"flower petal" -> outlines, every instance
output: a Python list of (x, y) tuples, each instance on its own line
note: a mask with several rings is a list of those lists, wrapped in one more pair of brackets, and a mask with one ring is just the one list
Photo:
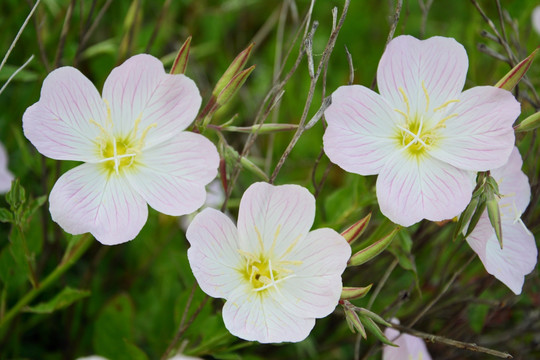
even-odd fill
[(115, 176), (107, 176), (99, 164), (83, 164), (69, 171), (60, 177), (52, 189), (49, 199), (52, 219), (56, 222), (67, 232), (73, 234), (81, 234), (87, 232), (91, 232), (97, 240), (106, 245), (112, 245), (122, 243), (133, 239), (140, 231), (146, 222), (148, 213), (146, 202), (130, 186), (123, 177)]
[(206, 208), (194, 218), (187, 230), (186, 236), (191, 246), (188, 250), (188, 259), (195, 278), (203, 291), (213, 297), (228, 298), (238, 285), (245, 281), (239, 269), (242, 265), (242, 259), (238, 250), (238, 231), (230, 219), (224, 214), (214, 209)]
[(121, 65), (112, 70), (104, 85), (103, 97), (110, 105), (111, 114), (115, 129), (122, 135), (126, 135), (134, 128), (136, 120), (141, 119), (138, 128), (142, 131), (149, 129), (145, 139), (150, 146), (164, 141), (176, 135), (187, 127), (194, 119), (200, 107), (202, 99), (196, 86), (192, 80), (181, 74), (175, 75), (166, 74), (160, 61), (151, 55), (141, 54), (130, 58)]
[(25, 136), (29, 139), (39, 152), (48, 157), (59, 160), (73, 160), (90, 162), (98, 160), (98, 148), (94, 142), (100, 134), (100, 128), (97, 124), (104, 124), (106, 117), (106, 107), (94, 85), (82, 74), (77, 69), (70, 67), (62, 67), (51, 72), (44, 80), (39, 101), (28, 108), (23, 115), (23, 128)]
[(191, 213), (202, 206), (206, 197), (205, 186), (216, 177), (219, 163), (219, 156), (214, 145), (202, 135), (189, 132), (182, 132), (173, 138), (163, 143), (142, 151), (142, 154), (137, 156), (137, 164), (130, 170), (126, 171), (127, 178), (131, 185), (148, 203), (152, 208), (169, 215), (177, 216)]
[(376, 187), (379, 204), (382, 213), (395, 223), (404, 226), (409, 226), (425, 218), (432, 221), (439, 221), (453, 218), (463, 211), (470, 200), (473, 188), (469, 172), (461, 170), (430, 157), (419, 158), (415, 156), (410, 156), (405, 152), (398, 152), (385, 165), (378, 177)]
[(444, 128), (440, 130), (441, 135), (433, 149), (430, 149), (430, 154), (440, 160), (462, 169), (474, 171), (485, 171), (499, 167), (505, 164), (512, 150), (515, 138), (512, 124), (520, 113), (520, 105), (511, 93), (505, 90), (489, 86), (475, 87), (464, 92), (459, 97), (460, 101), (447, 110), (449, 114), (457, 114), (457, 116), (449, 119), (444, 123)]
[(257, 292), (252, 292), (246, 287), (239, 287), (232, 296), (228, 299), (223, 308), (223, 317), (226, 328), (234, 335), (243, 339), (250, 341), (257, 341), (261, 343), (298, 342), (305, 339), (309, 334), (315, 324), (315, 318), (304, 318), (295, 316), (284, 310), (279, 303), (270, 296), (265, 296)]
[(493, 275), (507, 286), (516, 294), (521, 293), (524, 280), (524, 276), (533, 271), (537, 262), (538, 251), (536, 245), (534, 237), (519, 220), (515, 223), (505, 220), (502, 222), (503, 244), (503, 249), (501, 249), (486, 212), (485, 212), (480, 219), (476, 227), (466, 240), (471, 247), (478, 255), (488, 273)]
[(330, 160), (347, 171), (364, 175), (378, 174), (391, 152), (395, 147), (395, 141), (392, 137), (399, 116), (380, 95), (362, 86), (355, 85), (340, 87), (332, 95), (332, 103), (325, 112), (325, 116), (328, 126), (323, 137), (325, 152)]
[(274, 254), (278, 256), (284, 253), (295, 239), (299, 240), (307, 235), (313, 223), (315, 215), (315, 199), (307, 189), (297, 185), (287, 185), (275, 186), (262, 182), (258, 182), (251, 185), (243, 194), (240, 205), (238, 219), (238, 227), (242, 250), (256, 254), (260, 252), (265, 253), (273, 248)]
[(527, 207), (530, 201), (531, 193), (529, 182), (527, 177), (521, 169), (523, 162), (518, 149), (515, 146), (506, 164), (499, 168), (490, 170), (491, 174), (497, 182), (499, 187), (499, 191), (502, 197), (499, 201), (499, 206), (501, 209), (501, 215), (506, 216), (513, 221), (515, 218), (519, 218), (523, 213)]
[(0, 142), (0, 193), (5, 193), (9, 191), (11, 187), (11, 183), (14, 177), (12, 173), (8, 170), (7, 166), (8, 160), (8, 156), (4, 147)]
[(278, 285), (279, 292), (270, 289), (276, 300), (280, 302), (287, 311), (296, 316), (322, 318), (333, 312), (340, 298), (342, 287), (341, 275), (345, 269), (351, 254), (351, 247), (343, 237), (334, 230), (327, 228), (322, 228), (310, 232), (307, 237), (301, 240), (283, 259), (293, 263), (301, 262), (297, 266), (291, 265), (292, 276)]
[[(426, 40), (419, 40), (411, 36), (403, 35), (395, 38), (388, 44), (380, 60), (377, 72), (377, 81), (380, 94), (390, 103), (403, 112), (407, 111), (403, 95), (400, 89), (405, 93), (410, 104), (411, 115), (425, 112), (425, 108), (434, 109), (442, 105), (449, 100), (456, 99), (462, 90), (464, 85), (468, 66), (468, 60), (466, 52), (463, 46), (451, 38), (433, 37)], [(429, 104), (427, 100), (429, 96)]]

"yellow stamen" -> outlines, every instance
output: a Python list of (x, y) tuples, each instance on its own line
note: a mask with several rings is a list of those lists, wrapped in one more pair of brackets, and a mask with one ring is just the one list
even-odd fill
[(421, 83), (425, 96), (426, 100), (426, 105), (425, 112), (427, 112), (429, 108), (430, 100), (428, 92), (426, 88), (423, 79)]
[(436, 107), (433, 111), (435, 112), (442, 109), (443, 108), (453, 103), (456, 103), (461, 101), (457, 99), (452, 99), (454, 100), (449, 100), (444, 103), (438, 107)]
[(264, 246), (263, 239), (259, 230), (257, 227), (258, 226), (254, 226), (256, 232), (257, 238), (258, 241), (261, 249), (261, 252), (265, 253), (264, 249)]
[(291, 244), (285, 251), (282, 255), (281, 253), (280, 259), (289, 254), (294, 248), (298, 242), (303, 236), (302, 233), (295, 238)]
[(152, 123), (144, 130), (139, 141), (139, 148), (141, 148), (143, 147), (145, 138), (149, 131), (151, 129), (157, 126), (157, 123)]
[(398, 109), (395, 109), (393, 110), (404, 116), (406, 123), (408, 120), (408, 115), (406, 114), (402, 111)]
[(270, 247), (269, 253), (272, 254), (274, 253), (275, 248), (277, 241), (277, 239), (280, 233), (281, 229), (281, 225), (282, 224), (278, 225), (276, 230), (274, 236), (271, 248)]
[(407, 115), (410, 116), (410, 106), (408, 98), (404, 91), (402, 87), (399, 87), (398, 89), (402, 95), (406, 105), (407, 109)]

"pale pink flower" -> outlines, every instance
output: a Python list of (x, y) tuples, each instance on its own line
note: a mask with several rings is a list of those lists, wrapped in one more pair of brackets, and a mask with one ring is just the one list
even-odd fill
[[(206, 199), (203, 205), (199, 210), (200, 211), (207, 207), (218, 209), (221, 207), (225, 199), (225, 193), (220, 179), (216, 178), (210, 183), (206, 187), (207, 194)], [(179, 217), (179, 222), (180, 228), (186, 231), (192, 221), (197, 214), (196, 212)]]
[(399, 36), (389, 43), (380, 61), (377, 73), (380, 95), (365, 87), (357, 85), (340, 87), (332, 95), (332, 104), (324, 113), (329, 124), (324, 135), (324, 149), (330, 160), (347, 171), (363, 175), (378, 174), (376, 192), (382, 213), (397, 224), (409, 226), (423, 219), (437, 221), (452, 218), (460, 213), (470, 201), (473, 187), (470, 171), (483, 171), (503, 165), (510, 154), (514, 141), (512, 124), (520, 112), (520, 105), (509, 91), (490, 86), (475, 87), (462, 92), (468, 66), (468, 59), (464, 47), (451, 38), (435, 37), (422, 41), (410, 36)]
[(502, 198), (498, 201), (501, 215), (503, 242), (503, 249), (501, 249), (497, 238), (486, 211), (481, 217), (473, 232), (468, 236), (467, 241), (471, 247), (478, 255), (487, 271), (506, 285), (516, 294), (521, 293), (525, 275), (529, 274), (536, 266), (538, 252), (533, 234), (526, 228), (520, 217), (527, 207), (530, 201), (531, 192), (527, 176), (521, 170), (523, 162), (517, 148), (514, 149), (507, 163), (499, 168), (491, 170), (491, 174), (498, 184)]
[(143, 54), (131, 58), (113, 70), (105, 82), (102, 97), (90, 81), (73, 67), (62, 67), (50, 73), (44, 81), (39, 101), (27, 109), (23, 117), (24, 134), (41, 153), (54, 159), (86, 162), (62, 175), (52, 189), (49, 199), (52, 218), (68, 233), (75, 234), (90, 232), (103, 244), (111, 245), (131, 240), (137, 235), (147, 220), (148, 213), (147, 204), (165, 214), (177, 216), (193, 212), (205, 202), (205, 186), (216, 176), (219, 157), (215, 146), (202, 135), (183, 131), (194, 119), (202, 102), (199, 92), (192, 80), (183, 75), (170, 75), (165, 73), (161, 61), (149, 55)]
[(341, 275), (351, 254), (350, 247), (344, 238), (334, 230), (327, 228), (310, 231), (315, 215), (315, 199), (305, 188), (295, 185), (274, 186), (266, 183), (255, 183), (248, 188), (241, 199), (237, 228), (227, 215), (208, 207), (197, 215), (189, 227), (186, 236), (191, 245), (188, 251), (188, 258), (193, 272), (202, 290), (210, 296), (227, 299), (222, 311), (225, 326), (234, 335), (247, 340), (254, 340), (262, 343), (297, 342), (306, 338), (315, 324), (315, 319), (327, 316), (334, 310), (339, 300), (342, 288)]
[(540, 34), (540, 6), (536, 6), (538, 7), (535, 7), (532, 13), (532, 23), (534, 30), (538, 33), (536, 34)]
[(3, 144), (0, 143), (0, 193), (5, 193), (9, 191), (11, 187), (11, 183), (14, 177), (12, 173), (8, 170), (7, 166), (8, 160), (8, 156)]
[[(384, 333), (387, 338), (399, 347), (395, 347), (387, 345), (383, 345), (383, 353), (382, 360), (430, 360), (432, 359), (428, 351), (425, 343), (423, 339), (407, 334), (401, 334), (399, 331), (392, 328), (387, 328)], [(399, 324), (398, 319), (391, 319), (393, 323)]]

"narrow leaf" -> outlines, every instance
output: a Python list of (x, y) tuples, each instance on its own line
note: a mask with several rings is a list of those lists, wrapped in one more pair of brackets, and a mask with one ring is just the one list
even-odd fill
[(28, 312), (44, 314), (48, 314), (60, 309), (64, 308), (76, 302), (77, 301), (90, 295), (90, 291), (74, 289), (69, 287), (66, 287), (59, 293), (53, 298), (47, 302), (38, 304), (38, 305), (26, 308), (25, 311)]
[(192, 38), (193, 37), (189, 36), (184, 43), (180, 49), (175, 59), (172, 67), (170, 71), (171, 74), (184, 74), (188, 63), (190, 50), (190, 46)]
[(482, 196), (479, 201), (479, 203), (476, 209), (476, 210), (471, 218), (466, 234), (464, 236), (466, 237), (470, 235), (476, 226), (481, 216), (485, 210), (487, 205), (486, 204), (486, 199)]
[(388, 327), (391, 327), (391, 324), (382, 318), (382, 317), (375, 313), (371, 311), (364, 308), (360, 308), (356, 310), (359, 311), (361, 315), (366, 316), (378, 323), (384, 325)]
[(345, 306), (344, 305), (344, 310), (346, 319), (350, 329), (354, 334), (356, 331), (361, 334), (361, 335), (364, 339), (368, 338), (364, 327), (357, 314), (352, 308)]
[(351, 244), (360, 238), (369, 223), (371, 217), (371, 213), (369, 213), (369, 214), (349, 227), (349, 228), (342, 232), (341, 235)]
[(367, 247), (354, 254), (349, 261), (348, 266), (357, 266), (362, 264), (372, 259), (388, 247), (388, 246), (392, 241), (395, 235), (396, 235), (400, 228), (399, 227), (394, 229), (391, 233)]
[(480, 200), (478, 196), (471, 198), (471, 201), (466, 208), (461, 214), (457, 223), (454, 231), (453, 238), (455, 241), (461, 235), (462, 235), (466, 225), (468, 224), (476, 209), (478, 205)]
[(0, 208), (0, 222), (7, 223), (9, 223), (13, 222), (13, 214), (12, 212), (5, 208)]
[(372, 286), (372, 284), (369, 285), (365, 287), (343, 287), (342, 290), (340, 298), (342, 300), (349, 300), (358, 299), (364, 297), (370, 290)]
[(526, 58), (519, 63), (498, 82), (495, 86), (506, 90), (510, 91), (516, 86), (526, 73), (531, 65), (538, 50), (537, 48)]

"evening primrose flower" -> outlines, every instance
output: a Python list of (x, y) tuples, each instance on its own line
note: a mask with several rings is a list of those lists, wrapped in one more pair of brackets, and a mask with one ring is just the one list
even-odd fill
[(0, 143), (0, 193), (5, 193), (9, 191), (11, 187), (11, 183), (14, 177), (12, 173), (8, 170), (7, 166), (8, 160), (8, 156), (3, 144)]
[(65, 231), (72, 234), (91, 233), (103, 244), (111, 245), (131, 240), (137, 235), (147, 220), (148, 213), (147, 204), (163, 213), (176, 216), (191, 213), (203, 204), (205, 199), (205, 186), (216, 176), (219, 157), (215, 146), (202, 135), (183, 131), (195, 118), (201, 103), (199, 91), (193, 81), (185, 76), (166, 74), (160, 61), (149, 55), (143, 54), (132, 57), (111, 72), (104, 85), (102, 98), (90, 81), (73, 67), (62, 67), (50, 73), (44, 81), (39, 101), (27, 109), (23, 116), (24, 134), (43, 155), (59, 160), (72, 160), (86, 162), (60, 176), (49, 196), (51, 216)]
[(241, 199), (238, 218), (238, 229), (226, 215), (210, 207), (198, 214), (188, 228), (186, 236), (191, 245), (188, 251), (188, 259), (194, 275), (203, 291), (211, 296), (227, 299), (222, 311), (225, 326), (234, 335), (247, 340), (254, 340), (262, 343), (297, 342), (306, 338), (315, 324), (315, 318), (325, 317), (334, 310), (339, 300), (342, 288), (341, 275), (352, 252), (346, 240), (334, 230), (327, 228), (310, 231), (315, 215), (315, 199), (305, 188), (295, 185), (274, 186), (266, 183), (255, 183), (248, 188)]
[(328, 125), (324, 137), (324, 149), (330, 160), (347, 171), (363, 175), (377, 175), (376, 192), (382, 213), (397, 224), (409, 226), (423, 219), (438, 221), (452, 218), (460, 213), (470, 201), (473, 187), (471, 171), (483, 171), (502, 166), (509, 157), (514, 141), (512, 124), (520, 112), (520, 105), (509, 91), (490, 86), (478, 86), (462, 92), (468, 66), (468, 60), (464, 47), (451, 38), (435, 37), (422, 41), (410, 36), (399, 36), (389, 43), (380, 61), (377, 74), (380, 95), (363, 86), (356, 85), (339, 87), (332, 95), (332, 105), (324, 112)]
[[(387, 345), (383, 345), (383, 353), (382, 360), (430, 360), (432, 359), (428, 351), (425, 343), (423, 339), (407, 334), (401, 334), (399, 331), (392, 328), (387, 328), (384, 333), (387, 338), (399, 347), (395, 347)], [(400, 324), (397, 319), (392, 319), (392, 323)]]
[(467, 241), (473, 250), (477, 253), (487, 272), (493, 275), (507, 286), (516, 294), (521, 293), (525, 275), (529, 274), (535, 268), (538, 252), (533, 234), (528, 230), (520, 218), (530, 202), (531, 192), (527, 177), (521, 170), (523, 162), (517, 148), (514, 149), (507, 163), (501, 167), (490, 171), (491, 176), (497, 181), (501, 197), (498, 202), (500, 210), (503, 240), (503, 249), (501, 249), (494, 230), (491, 224), (486, 210), (482, 215), (478, 223), (471, 234), (467, 237)]

